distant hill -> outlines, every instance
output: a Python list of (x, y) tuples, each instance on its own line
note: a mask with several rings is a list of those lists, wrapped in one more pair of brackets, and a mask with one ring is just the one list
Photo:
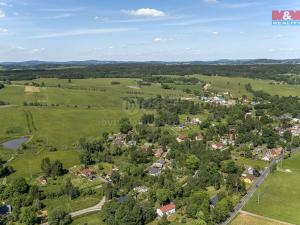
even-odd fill
[(156, 61), (139, 62), (131, 61), (100, 61), (96, 60), (76, 61), (57, 62), (53, 61), (38, 61), (38, 60), (19, 62), (0, 62), (0, 66), (11, 68), (14, 67), (21, 68), (19, 67), (30, 68), (37, 68), (35, 67), (42, 68), (52, 67), (75, 66), (91, 66), (95, 65), (116, 64), (132, 64), (136, 63), (149, 64), (154, 64), (177, 65), (244, 65), (267, 64), (300, 64), (300, 59), (282, 59), (278, 60), (270, 59), (256, 59), (238, 60), (220, 59), (222, 60), (208, 61), (185, 61), (187, 62), (181, 61), (176, 62)]

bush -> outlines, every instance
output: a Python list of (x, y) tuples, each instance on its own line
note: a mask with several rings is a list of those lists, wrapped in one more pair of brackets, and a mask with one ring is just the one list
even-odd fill
[(48, 221), (49, 225), (64, 225), (71, 224), (72, 220), (70, 215), (62, 208), (57, 208), (53, 210), (49, 213), (49, 216)]

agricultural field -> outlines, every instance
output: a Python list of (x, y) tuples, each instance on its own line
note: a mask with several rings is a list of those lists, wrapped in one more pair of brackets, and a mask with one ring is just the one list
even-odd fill
[[(39, 79), (32, 81), (39, 84), (44, 84), (44, 87), (38, 87), (28, 86), (26, 81), (13, 82), (0, 92), (0, 100), (10, 103), (10, 107), (4, 107), (0, 108), (0, 142), (22, 136), (29, 135), (31, 139), (29, 148), (18, 152), (17, 151), (4, 149), (0, 146), (1, 157), (5, 160), (14, 159), (9, 163), (17, 170), (8, 178), (10, 179), (21, 176), (31, 180), (37, 177), (40, 173), (40, 163), (43, 158), (57, 159), (62, 161), (66, 168), (68, 168), (79, 163), (79, 153), (74, 146), (80, 138), (89, 137), (100, 137), (103, 132), (113, 132), (117, 130), (119, 126), (118, 121), (123, 117), (130, 117), (132, 124), (137, 124), (141, 116), (146, 111), (138, 109), (136, 106), (127, 105), (122, 97), (140, 96), (138, 97), (149, 97), (159, 95), (178, 98), (191, 96), (180, 90), (165, 90), (161, 88), (159, 84), (138, 87), (136, 79), (117, 79), (120, 84), (116, 85), (111, 85), (116, 79), (104, 78), (106, 79), (82, 79), (69, 81), (68, 79)], [(27, 103), (37, 103), (45, 106), (24, 106), (25, 101)], [(49, 149), (55, 149), (58, 151), (49, 151)]]
[[(106, 133), (117, 133), (121, 128), (120, 119), (126, 117), (134, 130), (139, 132), (140, 138), (136, 144), (137, 149), (142, 149), (149, 143), (155, 144), (151, 147), (155, 148), (161, 145), (160, 141), (166, 141), (172, 143), (172, 150), (182, 152), (181, 147), (175, 137), (181, 134), (188, 136), (187, 140), (194, 144), (195, 134), (213, 135), (206, 145), (195, 143), (200, 148), (205, 149), (220, 138), (214, 138), (218, 132), (226, 137), (222, 132), (230, 128), (222, 126), (227, 123), (230, 116), (226, 108), (215, 109), (212, 105), (201, 105), (199, 98), (203, 93), (203, 84), (210, 82), (209, 93), (212, 97), (217, 93), (229, 92), (235, 97), (251, 94), (246, 91), (245, 84), (251, 83), (254, 90), (267, 89), (263, 91), (273, 90), (269, 81), (252, 80), (245, 78), (227, 78), (228, 82), (215, 80), (215, 77), (208, 77), (197, 75), (199, 83), (193, 79), (191, 83), (172, 80), (165, 87), (159, 83), (145, 83), (141, 84), (141, 80), (125, 78), (119, 79), (105, 78), (91, 79), (37, 79), (30, 81), (14, 81), (0, 91), (0, 100), (9, 104), (0, 108), (0, 143), (10, 140), (25, 139), (21, 149), (8, 149), (0, 146), (0, 155), (6, 164), (14, 169), (8, 176), (2, 176), (1, 183), (8, 186), (20, 177), (25, 178), (29, 185), (39, 185), (40, 189), (48, 197), (40, 201), (44, 210), (51, 212), (59, 205), (68, 212), (72, 212), (94, 206), (99, 203), (103, 196), (108, 196), (107, 189), (110, 182), (106, 176), (113, 171), (123, 171), (119, 174), (130, 173), (142, 173), (157, 159), (148, 151), (144, 162), (139, 162), (139, 153), (132, 149), (128, 152), (128, 147), (120, 148), (110, 145), (111, 138), (102, 134)], [(184, 170), (171, 166), (172, 170), (179, 172), (174, 178), (179, 186), (188, 185), (188, 180), (195, 172), (194, 163), (198, 167), (200, 162), (196, 155), (190, 154), (188, 160), (183, 156), (177, 160)], [(233, 150), (225, 153), (217, 152), (222, 158), (222, 167), (233, 161), (233, 165), (242, 168), (248, 166), (263, 168), (267, 166), (266, 162), (243, 157), (240, 153)], [(192, 225), (196, 223), (181, 207), (176, 214), (169, 218), (170, 223), (175, 225), (184, 223)], [(74, 219), (73, 224), (83, 224), (87, 221), (91, 224), (103, 224), (100, 214), (92, 214)], [(45, 159), (49, 159), (50, 172), (53, 168), (55, 162), (61, 163), (66, 171), (58, 176), (48, 173), (42, 163)], [(208, 183), (206, 191), (208, 198), (227, 190), (222, 181), (217, 188), (215, 183)], [(94, 153), (87, 150), (91, 146), (105, 149), (109, 146), (110, 150), (109, 157), (102, 152)], [(93, 170), (97, 175), (96, 179), (88, 179), (80, 172), (85, 169)], [(241, 194), (237, 193), (222, 201), (230, 201), (235, 205), (238, 201)], [(218, 127), (217, 131), (209, 126), (202, 127), (200, 124), (212, 118), (213, 127)], [(145, 181), (142, 177), (135, 177), (134, 182), (149, 184), (150, 179)], [(37, 179), (47, 175), (47, 185), (41, 185)], [(111, 195), (122, 197), (124, 189), (119, 189)], [(75, 190), (73, 199), (72, 192), (66, 194), (64, 190), (73, 186)], [(168, 114), (163, 115), (165, 109), (157, 110), (162, 105), (167, 105)], [(163, 125), (157, 125), (153, 115), (163, 121)], [(202, 152), (212, 158), (212, 151), (206, 151)], [(143, 122), (147, 115), (152, 122)], [(192, 119), (198, 119), (199, 123), (191, 123)], [(244, 111), (238, 115), (244, 120)], [(223, 118), (218, 115), (218, 111), (224, 113)], [(125, 190), (129, 193), (132, 187), (128, 186)], [(159, 220), (154, 220), (151, 224), (156, 225)], [(124, 132), (128, 137), (131, 129)], [(157, 139), (166, 134), (166, 139)], [(166, 122), (165, 118), (173, 120), (173, 122)], [(136, 104), (140, 96), (140, 106)], [(220, 222), (223, 218), (214, 218)], [(141, 121), (143, 125), (137, 126)], [(277, 92), (282, 92), (278, 87)], [(148, 128), (143, 131), (143, 126)], [(155, 207), (161, 205), (156, 203)], [(190, 213), (195, 213), (190, 209)]]
[(299, 200), (300, 196), (300, 189), (299, 185), (300, 179), (300, 172), (299, 168), (300, 158), (300, 154), (298, 153), (289, 159), (284, 161), (282, 167), (280, 166), (277, 171), (269, 175), (262, 185), (253, 196), (246, 206), (244, 210), (263, 216), (269, 217), (275, 219), (295, 224), (300, 224), (300, 217), (299, 213), (300, 204)]
[(194, 76), (205, 82), (209, 82), (211, 85), (210, 89), (215, 90), (219, 92), (229, 92), (235, 97), (240, 97), (244, 95), (250, 95), (250, 93), (245, 89), (245, 85), (249, 83), (251, 84), (254, 90), (262, 90), (272, 95), (287, 96), (296, 96), (300, 97), (300, 85), (292, 85), (275, 83), (274, 81), (264, 80), (245, 78), (241, 78), (237, 77), (233, 78), (220, 76), (213, 76), (194, 75)]
[(232, 225), (283, 225), (283, 223), (273, 221), (269, 219), (265, 218), (263, 218), (255, 216), (242, 213), (241, 213), (229, 224)]

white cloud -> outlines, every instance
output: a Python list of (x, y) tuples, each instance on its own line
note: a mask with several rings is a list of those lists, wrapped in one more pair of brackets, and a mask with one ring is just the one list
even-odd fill
[(156, 9), (146, 8), (140, 8), (142, 9), (132, 10), (122, 10), (122, 12), (132, 16), (136, 16), (149, 17), (161, 17), (166, 16), (166, 13), (162, 11)]
[(74, 14), (70, 13), (64, 13), (62, 14), (56, 15), (45, 17), (45, 19), (57, 19), (66, 18), (74, 16)]
[(20, 46), (13, 46), (15, 45), (11, 46), (11, 49), (14, 50), (20, 50), (21, 51), (26, 50), (24, 47)]
[(175, 40), (171, 38), (162, 38), (156, 37), (158, 38), (154, 38), (153, 41), (153, 42), (158, 43), (167, 42)]
[(111, 21), (107, 18), (103, 18), (98, 16), (95, 16), (94, 19), (95, 20), (99, 22), (104, 22), (102, 23), (106, 22), (108, 22)]
[(231, 9), (235, 9), (246, 8), (250, 7), (257, 6), (261, 5), (263, 3), (257, 2), (244, 2), (240, 3), (227, 3), (223, 5), (224, 8)]
[(281, 34), (277, 34), (273, 37), (275, 38), (279, 38), (277, 39), (285, 37), (285, 35)]
[(47, 9), (42, 9), (39, 11), (52, 12), (77, 12), (82, 10), (82, 8), (45, 8)]
[(198, 24), (213, 23), (221, 21), (231, 21), (240, 20), (240, 18), (236, 17), (217, 17), (213, 18), (203, 18), (191, 20), (182, 21), (170, 23), (166, 23), (162, 25), (169, 26), (186, 26)]
[(4, 28), (0, 28), (0, 34), (4, 34), (8, 33), (8, 30)]
[(212, 34), (215, 35), (219, 35), (219, 32), (215, 31), (213, 31)]
[(203, 0), (203, 2), (208, 3), (218, 3), (220, 1), (216, 0)]
[(113, 28), (109, 29), (91, 29), (73, 30), (64, 32), (48, 33), (29, 37), (34, 39), (47, 38), (66, 37), (71, 36), (89, 35), (96, 34), (115, 33), (120, 32), (124, 32), (129, 30), (130, 29), (120, 28)]
[(33, 49), (32, 48), (31, 53), (40, 53), (45, 51), (45, 48), (35, 48), (37, 49)]
[(0, 10), (0, 18), (4, 18), (6, 16), (4, 11)]

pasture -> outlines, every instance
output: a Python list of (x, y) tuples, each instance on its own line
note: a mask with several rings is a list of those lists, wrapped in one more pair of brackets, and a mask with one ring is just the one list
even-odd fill
[[(300, 158), (300, 154), (298, 153), (291, 157), (293, 158), (288, 159), (283, 162), (283, 170), (277, 171), (269, 175), (269, 176), (260, 187), (253, 196), (246, 206), (244, 210), (260, 215), (287, 222), (295, 224), (300, 224), (300, 216), (299, 212), (300, 204), (300, 185), (299, 187), (300, 179), (300, 172), (299, 168)], [(286, 168), (292, 171), (290, 172), (285, 172)]]

